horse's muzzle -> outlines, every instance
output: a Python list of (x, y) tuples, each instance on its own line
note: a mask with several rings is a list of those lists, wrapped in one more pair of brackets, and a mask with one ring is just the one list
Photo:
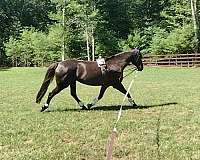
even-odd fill
[(143, 69), (143, 64), (142, 64), (138, 66), (137, 65), (137, 70), (140, 71), (144, 70)]

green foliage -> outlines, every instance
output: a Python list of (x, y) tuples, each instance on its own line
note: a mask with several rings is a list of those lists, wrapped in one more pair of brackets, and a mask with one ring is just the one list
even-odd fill
[(120, 49), (121, 47), (123, 51), (126, 51), (134, 48), (138, 48), (139, 49), (144, 47), (145, 41), (145, 36), (141, 36), (140, 32), (138, 31), (133, 32), (132, 34), (128, 35), (128, 36), (127, 40), (123, 40), (119, 43)]
[(19, 38), (15, 40), (12, 36), (9, 41), (9, 42), (5, 44), (6, 48), (6, 52), (7, 56), (11, 57), (12, 61), (15, 66), (24, 66), (43, 65), (51, 61), (57, 61), (60, 59), (61, 47), (61, 43), (60, 36), (61, 32), (58, 28), (56, 29), (55, 30), (56, 26), (53, 26), (54, 29), (50, 31), (48, 35), (42, 32), (36, 31), (33, 29), (26, 29), (21, 33)]
[(164, 54), (166, 51), (165, 52), (166, 46), (165, 42), (168, 35), (168, 34), (164, 29), (156, 28), (155, 29), (154, 35), (152, 39), (152, 44), (151, 42), (150, 47), (148, 51), (153, 54)]
[[(12, 37), (15, 39), (19, 39), (16, 37), (20, 36), (21, 30), (25, 28), (26, 27), (33, 27), (37, 29), (38, 30), (45, 31), (48, 29), (48, 25), (54, 23), (55, 21), (49, 17), (49, 13), (51, 12), (55, 12), (56, 7), (54, 3), (51, 2), (51, 0), (1, 0), (0, 3), (0, 24), (1, 22), (0, 29), (0, 49), (1, 55), (4, 55), (5, 50), (3, 49), (5, 48), (4, 43), (6, 42)], [(22, 63), (24, 63), (25, 59), (29, 58), (28, 56), (22, 53), (25, 57), (21, 59)], [(2, 57), (6, 58), (6, 56), (2, 56)], [(26, 42), (24, 43), (28, 43), (30, 42)], [(1, 59), (0, 62), (1, 64)]]
[(96, 51), (99, 55), (100, 54), (104, 56), (107, 56), (115, 54), (119, 51), (118, 42), (118, 38), (117, 40), (116, 35), (114, 32), (104, 29), (106, 30), (102, 30), (101, 34), (98, 34), (97, 39)]
[(12, 58), (12, 60), (13, 66), (17, 66), (17, 60), (20, 55), (21, 50), (19, 44), (17, 40), (16, 40), (12, 37), (11, 37), (8, 43), (5, 44), (6, 50), (7, 57), (8, 56)]
[(190, 1), (178, 0), (180, 1), (174, 0), (170, 0), (168, 3), (168, 7), (165, 7), (161, 13), (162, 17), (164, 17), (164, 18), (161, 24), (162, 24), (162, 27), (169, 31), (173, 30), (174, 28), (181, 27), (188, 24), (191, 24), (192, 20), (191, 10)]
[(194, 48), (195, 42), (194, 33), (193, 33), (191, 25), (187, 25), (180, 28), (175, 29), (169, 33), (164, 30), (165, 29), (159, 29), (159, 27), (155, 33), (155, 35), (152, 39), (152, 41), (150, 47), (149, 52), (153, 54), (164, 54), (173, 53), (171, 54), (180, 53), (186, 53), (194, 52)]
[(194, 52), (195, 41), (194, 34), (192, 26), (188, 25), (189, 26), (184, 26), (180, 28), (176, 29), (170, 33), (166, 40), (167, 45), (166, 48), (173, 53), (183, 53), (188, 52), (186, 53), (193, 52)]
[(46, 34), (47, 38), (48, 44), (47, 43), (49, 55), (54, 61), (56, 60), (60, 60), (62, 49), (62, 41), (63, 29), (60, 25), (56, 24), (54, 25), (53, 25), (49, 28), (49, 32), (47, 36)]

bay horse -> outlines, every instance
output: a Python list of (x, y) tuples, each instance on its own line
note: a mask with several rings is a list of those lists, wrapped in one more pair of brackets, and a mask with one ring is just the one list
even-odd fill
[[(138, 71), (143, 71), (142, 55), (138, 49), (134, 49), (128, 52), (123, 52), (107, 58), (105, 60), (106, 70), (103, 74), (101, 69), (95, 61), (89, 61), (75, 60), (71, 59), (51, 64), (48, 68), (44, 79), (36, 98), (36, 103), (40, 103), (41, 100), (45, 94), (51, 81), (52, 81), (55, 75), (56, 83), (56, 87), (49, 94), (46, 102), (40, 111), (42, 112), (48, 108), (51, 100), (54, 96), (64, 89), (70, 86), (71, 95), (77, 102), (82, 109), (89, 109), (97, 103), (103, 96), (107, 88), (111, 86), (124, 94), (127, 92), (125, 88), (122, 83), (123, 77), (123, 72), (126, 66), (127, 66), (131, 63), (136, 66)], [(76, 81), (88, 85), (97, 86), (101, 86), (99, 94), (92, 102), (86, 105), (79, 99), (76, 93)], [(127, 94), (128, 100), (132, 106), (137, 106), (129, 93)]]

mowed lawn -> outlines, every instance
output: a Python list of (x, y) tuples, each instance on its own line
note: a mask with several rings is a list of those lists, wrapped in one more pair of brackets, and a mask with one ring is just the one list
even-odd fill
[[(74, 99), (69, 95), (69, 89), (66, 89), (53, 99), (48, 112), (40, 113), (41, 106), (46, 100), (46, 95), (41, 105), (35, 104), (35, 97), (46, 72), (46, 68), (11, 68), (7, 69), (0, 69), (0, 159), (5, 160), (97, 160), (101, 160), (105, 159), (105, 150), (107, 141), (116, 120), (119, 107), (123, 99), (123, 95), (111, 87), (107, 91), (102, 99), (95, 108), (89, 111), (80, 110)], [(133, 86), (131, 92), (138, 106), (136, 109), (130, 107), (128, 101), (125, 101), (124, 105), (123, 115), (117, 126), (118, 136), (114, 144), (113, 159), (118, 160), (200, 160), (200, 68), (145, 68), (144, 71), (138, 73)], [(99, 87), (94, 87), (78, 84), (77, 88), (79, 97), (86, 103), (91, 101), (99, 92)], [(134, 74), (124, 79), (123, 82), (127, 89), (131, 80), (134, 76)], [(49, 91), (53, 89), (55, 81), (50, 86)]]

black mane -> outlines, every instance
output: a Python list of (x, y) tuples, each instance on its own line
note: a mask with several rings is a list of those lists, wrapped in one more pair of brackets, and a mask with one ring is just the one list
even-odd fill
[(118, 58), (122, 57), (127, 54), (130, 54), (135, 55), (139, 53), (139, 51), (136, 47), (135, 49), (133, 49), (129, 51), (122, 52), (111, 56), (110, 57), (106, 57), (105, 60), (106, 61), (116, 58)]
[(111, 57), (107, 57), (106, 56), (105, 61), (107, 61), (111, 59), (123, 57), (125, 55), (132, 52), (128, 51), (130, 52), (125, 51), (127, 52), (123, 52), (110, 56)]

